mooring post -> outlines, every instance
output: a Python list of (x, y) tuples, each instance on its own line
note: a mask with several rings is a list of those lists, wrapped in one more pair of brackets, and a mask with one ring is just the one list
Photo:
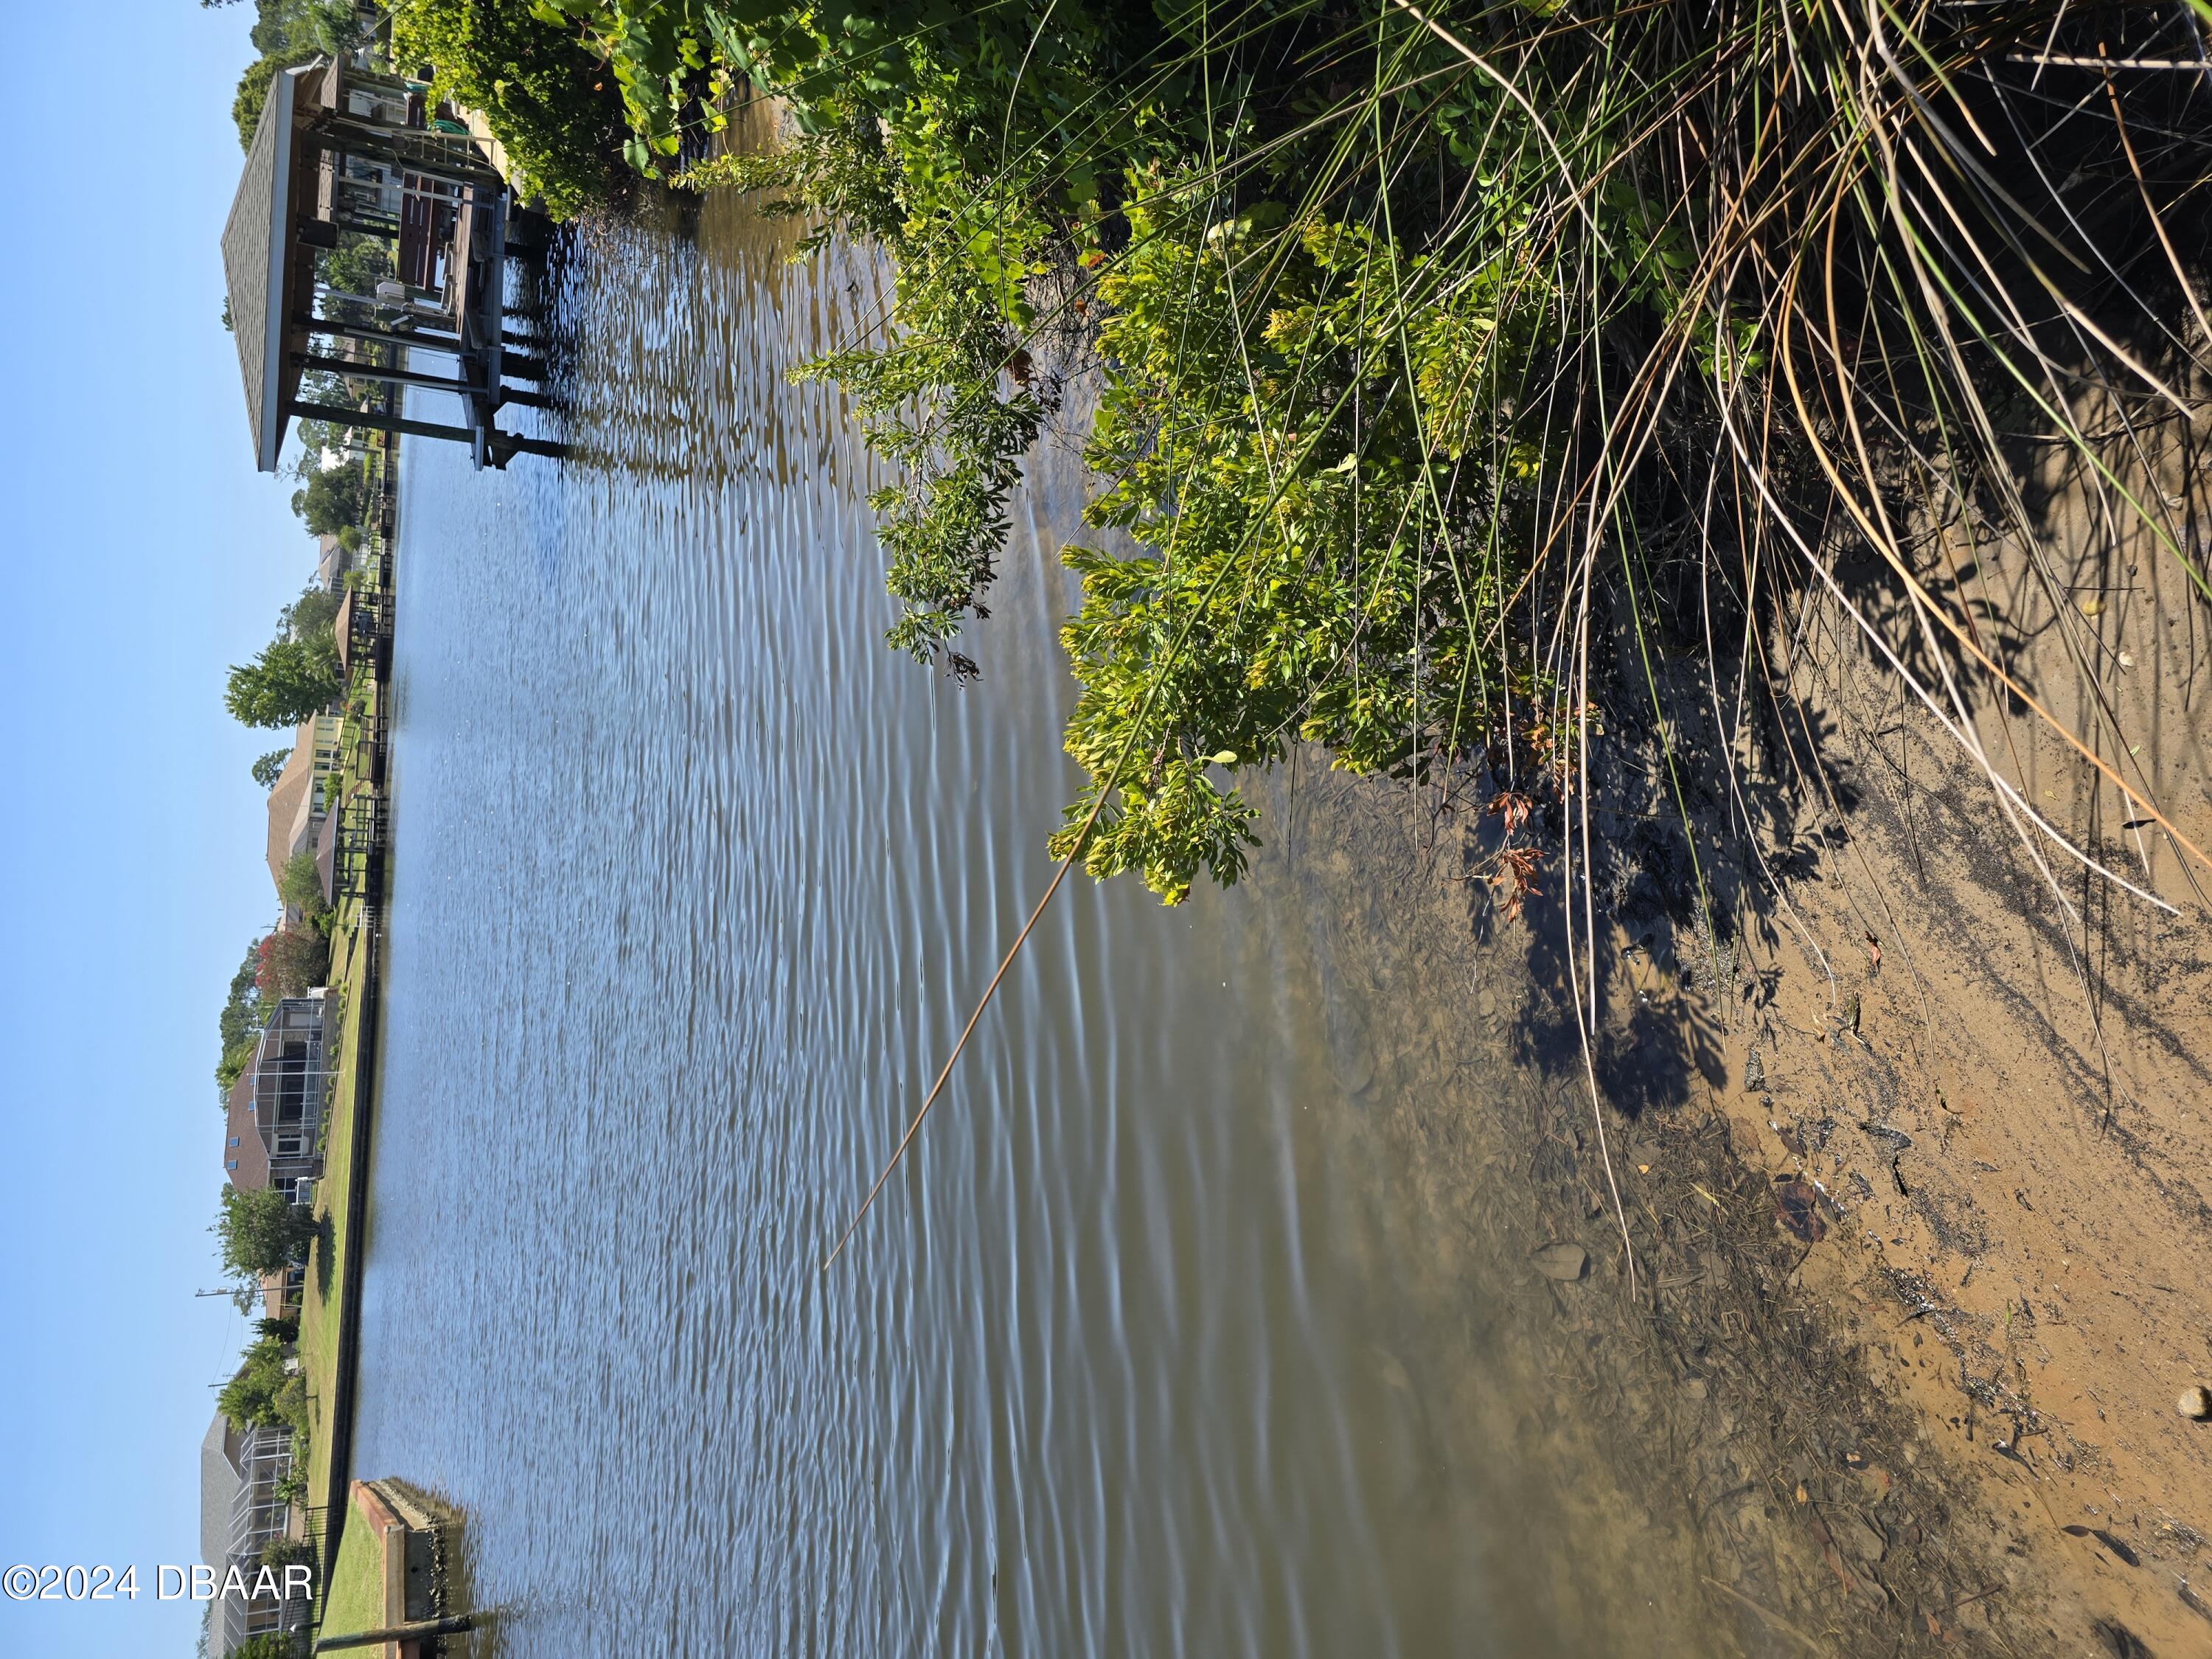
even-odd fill
[(315, 1644), (312, 1651), (319, 1653), (467, 1632), (476, 1627), (472, 1614), (461, 1614), (415, 1621), (374, 1630), (321, 1638)]

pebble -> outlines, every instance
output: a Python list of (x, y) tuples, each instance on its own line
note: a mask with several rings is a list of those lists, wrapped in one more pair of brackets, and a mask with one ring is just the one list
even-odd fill
[(2176, 1402), (2178, 1413), (2185, 1417), (2198, 1420), (2212, 1419), (2212, 1390), (2201, 1384), (2190, 1387), (2182, 1393)]
[(1553, 1243), (1534, 1252), (1532, 1259), (1539, 1272), (1547, 1277), (1561, 1282), (1573, 1282), (1580, 1279), (1588, 1267), (1588, 1254), (1579, 1246), (1566, 1243)]

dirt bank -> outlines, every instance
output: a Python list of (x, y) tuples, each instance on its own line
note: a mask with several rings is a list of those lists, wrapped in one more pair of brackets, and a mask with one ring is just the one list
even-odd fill
[[(1498, 824), (1459, 803), (1304, 769), (1278, 784), (1255, 878), (1305, 887), (1315, 936), (1358, 1002), (1382, 1008), (1412, 982), (1461, 984), (1462, 1020), (1425, 1031), (1332, 1031), (1362, 1109), (1395, 1152), (1413, 1225), (1455, 1229), (1480, 1254), (1530, 1261), (1520, 1331), (1559, 1406), (1496, 1432), (1575, 1441), (1590, 1470), (1590, 1514), (1627, 1504), (1698, 1552), (1702, 1589), (1686, 1652), (2212, 1655), (2212, 1426), (2181, 1416), (2176, 1397), (2211, 1376), (2212, 980), (2203, 901), (2176, 850), (2142, 832), (2141, 812), (2025, 711), (1972, 693), (1974, 726), (1992, 763), (2057, 832), (2174, 913), (2097, 877), (2013, 811), (1847, 617), (1845, 600), (1901, 631), (1882, 580), (1842, 550), (1833, 592), (1776, 622), (1766, 672), (1711, 678), (1700, 641), (1659, 641), (1657, 716), (1638, 677), (1616, 674), (1607, 740), (1617, 778), (1597, 799), (1588, 860), (1600, 1019), (1593, 1046), (1607, 1145), (1600, 1148), (1569, 988), (1558, 857), (1519, 921), (1498, 916), (1478, 879)], [(1963, 550), (1972, 611), (2023, 689), (2069, 722), (2199, 846), (2212, 845), (2203, 762), (2205, 614), (2173, 555), (2104, 518), (2080, 479), (2027, 457), (2023, 473), (2041, 493), (2044, 574), (2001, 544)], [(2196, 547), (2195, 434), (2172, 426), (2129, 481), (2163, 500), (2175, 542)], [(1635, 1574), (1637, 1552), (1562, 1516), (1562, 1597), (1578, 1571)], [(1527, 1097), (1503, 1103), (1473, 1085), (1443, 1104), (1418, 1079), (1509, 1063), (1531, 1079)], [(1583, 1277), (1555, 1280), (1542, 1267), (1549, 1245), (1588, 1252)], [(1634, 1291), (1611, 1190), (1617, 1179), (1634, 1255)], [(1906, 665), (1929, 685), (1946, 665), (1917, 651)]]
[[(2021, 706), (1976, 701), (1976, 726), (1994, 765), (2060, 834), (2174, 914), (2091, 872), (2002, 805), (1986, 778), (1871, 652), (1833, 600), (1810, 607), (1786, 681), (1798, 730), (1763, 752), (1793, 759), (1802, 786), (1761, 826), (1773, 897), (1744, 933), (1731, 1007), (1687, 986), (1674, 994), (1686, 1018), (1724, 1035), (1715, 1100), (1737, 1146), (1774, 1174), (1809, 1174), (1840, 1208), (1804, 1271), (1887, 1389), (1940, 1431), (2067, 1652), (2133, 1651), (2117, 1628), (2156, 1653), (2212, 1654), (2212, 1584), (2200, 1582), (2212, 1509), (2212, 1429), (2176, 1410), (2184, 1389), (2211, 1380), (2212, 1000), (2203, 869), (2164, 841), (2140, 809)], [(1969, 605), (2019, 681), (2201, 847), (2212, 845), (2203, 758), (2205, 612), (2179, 560), (2147, 529), (2103, 510), (2081, 464), (2057, 451), (2022, 459), (2053, 594), (2021, 549), (1991, 542), (1962, 550)], [(2152, 434), (2146, 463), (2115, 443), (2103, 458), (2182, 549), (2201, 547), (2200, 432), (2172, 422)]]

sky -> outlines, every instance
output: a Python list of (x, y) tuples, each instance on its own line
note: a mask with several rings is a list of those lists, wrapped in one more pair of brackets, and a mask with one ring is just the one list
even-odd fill
[(223, 326), (218, 240), (243, 160), (229, 112), (254, 9), (149, 0), (95, 6), (1, 0), (16, 53), (16, 132), (35, 150), (10, 168), (5, 191), (15, 228), (0, 280), (0, 1103), (9, 1137), (0, 1164), (0, 1565), (137, 1564), (143, 1593), (135, 1603), (0, 1605), (0, 1654), (191, 1655), (200, 1631), (198, 1608), (152, 1595), (153, 1568), (198, 1557), (198, 1449), (247, 1329), (226, 1298), (193, 1296), (221, 1283), (210, 1226), (221, 1182), (216, 1014), (246, 946), (274, 918), (263, 800), (248, 768), (283, 738), (238, 726), (221, 706), (224, 672), (268, 641), (278, 609), (313, 576), (314, 544), (289, 510), (291, 481), (254, 471), (236, 355)]

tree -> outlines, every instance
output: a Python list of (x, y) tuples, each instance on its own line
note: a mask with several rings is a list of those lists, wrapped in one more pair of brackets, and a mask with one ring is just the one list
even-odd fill
[(439, 94), (483, 112), (492, 131), (553, 216), (565, 219), (607, 192), (626, 130), (621, 85), (603, 57), (580, 40), (566, 7), (483, 4), (480, 0), (407, 0), (392, 12), (392, 49), (401, 61), (434, 64)]
[(323, 893), (321, 875), (313, 851), (303, 849), (289, 859), (278, 877), (276, 885), (280, 898), (311, 920), (330, 908)]
[(276, 74), (308, 61), (313, 54), (312, 49), (295, 49), (264, 56), (249, 64), (240, 78), (234, 100), (233, 113), (242, 149), (250, 149)]
[(261, 994), (257, 981), (261, 963), (260, 940), (251, 945), (230, 983), (227, 999), (219, 1016), (221, 1055), (216, 1074), (220, 1089), (228, 1091), (252, 1057), (262, 1029)]
[(271, 642), (250, 664), (234, 665), (230, 670), (224, 703), (233, 716), (249, 726), (276, 728), (298, 726), (323, 710), (338, 696), (343, 686), (334, 640), (326, 633), (304, 640), (281, 639)]
[(324, 296), (324, 313), (341, 321), (390, 328), (393, 322), (379, 308), (337, 295), (374, 296), (379, 283), (398, 275), (391, 246), (380, 237), (349, 233), (342, 234), (339, 246), (320, 255), (321, 278), (333, 293)]
[(331, 633), (342, 598), (338, 592), (311, 583), (295, 601), (280, 611), (278, 620), (278, 635), (302, 639)]
[(295, 1659), (301, 1650), (299, 1642), (293, 1634), (283, 1632), (266, 1632), (251, 1638), (229, 1650), (229, 1659)]
[(274, 787), (283, 768), (295, 750), (289, 748), (280, 748), (264, 753), (252, 764), (252, 775), (256, 783), (266, 790)]
[(292, 1204), (282, 1190), (271, 1188), (244, 1192), (227, 1184), (221, 1189), (219, 1217), (210, 1230), (217, 1235), (224, 1269), (238, 1279), (254, 1280), (278, 1273), (304, 1258), (307, 1245), (317, 1235), (317, 1224), (308, 1211)]
[(366, 517), (368, 505), (368, 487), (364, 468), (350, 463), (313, 473), (292, 498), (292, 508), (313, 534), (333, 534), (348, 526), (361, 524)]
[(324, 983), (328, 969), (328, 940), (313, 929), (288, 929), (271, 933), (261, 941), (258, 949), (256, 984), (263, 999), (276, 1000), (302, 994), (306, 990)]

